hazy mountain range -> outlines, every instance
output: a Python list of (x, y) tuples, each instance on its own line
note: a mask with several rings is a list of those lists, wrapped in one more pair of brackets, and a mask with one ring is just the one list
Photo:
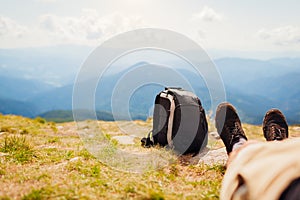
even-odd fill
[[(92, 49), (88, 47), (64, 47), (58, 48), (52, 47), (53, 48), (7, 50), (5, 49), (0, 50), (0, 112), (4, 114), (16, 114), (31, 117), (35, 117), (39, 115), (50, 118), (56, 118), (54, 110), (63, 110), (66, 118), (71, 119), (73, 83), (77, 73), (81, 65)], [(244, 122), (257, 124), (261, 123), (263, 116), (268, 109), (276, 107), (282, 110), (287, 117), (289, 123), (300, 123), (300, 58), (279, 58), (267, 60), (261, 60), (237, 58), (222, 58), (213, 60), (220, 73), (225, 85), (227, 100), (236, 106), (241, 117)], [(95, 95), (97, 115), (99, 119), (112, 120), (111, 111), (111, 98), (113, 89), (120, 79), (131, 69), (147, 64), (147, 62), (139, 62), (119, 72), (108, 74), (101, 79), (101, 83), (97, 89)], [(130, 112), (131, 116), (136, 119), (145, 119), (151, 112), (155, 96), (164, 87), (157, 85), (147, 85), (135, 91), (129, 101)], [(207, 110), (207, 113), (210, 108), (210, 97), (204, 81), (187, 68), (182, 67), (178, 69), (178, 73), (185, 77), (191, 84)], [(62, 111), (60, 111), (60, 116), (63, 116)], [(140, 74), (140, 76), (145, 76), (145, 74)]]

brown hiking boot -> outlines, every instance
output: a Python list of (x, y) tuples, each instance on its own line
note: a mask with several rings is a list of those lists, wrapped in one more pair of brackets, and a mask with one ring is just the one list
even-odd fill
[(265, 137), (267, 141), (280, 140), (282, 140), (288, 138), (288, 125), (284, 116), (280, 110), (276, 109), (270, 109), (266, 114), (263, 121), (263, 129), (264, 137)]
[(215, 124), (217, 131), (221, 138), (226, 148), (228, 154), (232, 151), (233, 145), (238, 142), (242, 138), (246, 140), (247, 140), (247, 138), (242, 128), (241, 122), (235, 108), (229, 103), (221, 103), (218, 107), (216, 111)]

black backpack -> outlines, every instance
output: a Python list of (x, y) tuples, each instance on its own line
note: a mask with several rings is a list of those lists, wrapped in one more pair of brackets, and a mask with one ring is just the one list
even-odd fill
[(207, 145), (207, 137), (208, 127), (205, 112), (198, 97), (191, 92), (178, 88), (165, 88), (165, 90), (161, 92), (156, 96), (153, 117), (153, 127), (152, 134), (153, 142), (150, 137), (151, 131), (148, 135), (148, 137), (141, 140), (143, 147), (149, 147), (158, 144), (162, 146), (166, 146), (173, 149), (179, 154), (198, 153), (201, 149)]

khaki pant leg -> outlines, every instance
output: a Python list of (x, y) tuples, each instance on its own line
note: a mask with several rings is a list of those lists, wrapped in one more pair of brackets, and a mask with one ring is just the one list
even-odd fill
[(291, 140), (268, 142), (251, 144), (239, 152), (236, 158), (232, 161), (228, 167), (223, 180), (220, 198), (224, 200), (231, 199), (235, 200), (237, 199), (270, 200), (279, 198), (281, 194), (294, 179), (300, 177), (300, 139), (291, 139)]

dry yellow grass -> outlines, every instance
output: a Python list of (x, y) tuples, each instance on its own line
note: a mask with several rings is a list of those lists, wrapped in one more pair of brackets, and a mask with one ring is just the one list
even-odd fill
[[(224, 166), (219, 164), (209, 165), (197, 165), (184, 162), (180, 159), (176, 159), (173, 163), (157, 170), (147, 170), (142, 173), (130, 173), (114, 169), (102, 163), (88, 152), (78, 134), (77, 126), (74, 122), (58, 124), (46, 122), (42, 119), (33, 120), (17, 116), (6, 116), (0, 115), (0, 199), (218, 199), (221, 182), (225, 170)], [(116, 122), (102, 122), (98, 122), (104, 134), (122, 134)], [(244, 124), (244, 129), (249, 138), (262, 140), (261, 127)], [(133, 123), (146, 128), (151, 127), (151, 119), (145, 122), (139, 120)], [(291, 136), (300, 136), (298, 127), (290, 127)], [(139, 146), (139, 141), (135, 140), (135, 144), (130, 148), (142, 151), (150, 151)], [(221, 141), (210, 141), (210, 147), (217, 148), (222, 146)], [(85, 122), (84, 130), (90, 131), (89, 122)], [(23, 155), (27, 155), (26, 159), (20, 159)]]

